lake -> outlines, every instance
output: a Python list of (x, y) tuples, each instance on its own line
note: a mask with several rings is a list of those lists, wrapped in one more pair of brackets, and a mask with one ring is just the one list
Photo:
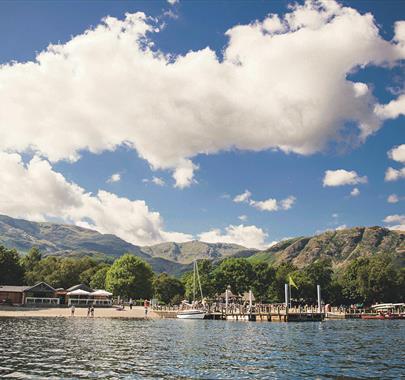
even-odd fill
[(174, 320), (156, 320), (140, 321), (121, 319), (51, 318), (0, 318), (0, 376), (8, 378), (37, 379), (50, 378), (80, 379), (84, 378), (125, 379), (151, 378), (182, 379), (196, 378), (201, 379), (296, 379), (301, 378), (316, 379), (341, 378), (339, 379), (367, 378), (396, 379), (405, 378), (405, 321), (366, 321), (356, 320), (297, 323), (241, 322)]

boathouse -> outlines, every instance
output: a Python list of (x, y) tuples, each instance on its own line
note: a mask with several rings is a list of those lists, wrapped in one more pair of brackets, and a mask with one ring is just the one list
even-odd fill
[(10, 286), (6, 285), (0, 286), (0, 302), (4, 303), (8, 303), (16, 305), (28, 304), (32, 305), (45, 304), (59, 304), (59, 299), (56, 295), (56, 292), (54, 288), (44, 282), (40, 282), (32, 286)]

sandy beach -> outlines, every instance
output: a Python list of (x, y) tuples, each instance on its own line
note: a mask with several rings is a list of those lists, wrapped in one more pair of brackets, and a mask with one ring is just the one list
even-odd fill
[[(71, 317), (71, 313), (70, 308), (66, 308), (24, 307), (2, 307), (0, 309), (0, 317)], [(137, 306), (139, 307), (133, 307), (131, 311), (127, 306), (125, 310), (119, 311), (114, 307), (108, 308), (95, 308), (94, 318), (122, 318), (145, 319), (144, 307)], [(87, 308), (77, 307), (76, 306), (74, 318), (87, 318)], [(152, 319), (160, 318), (149, 308), (147, 318)]]

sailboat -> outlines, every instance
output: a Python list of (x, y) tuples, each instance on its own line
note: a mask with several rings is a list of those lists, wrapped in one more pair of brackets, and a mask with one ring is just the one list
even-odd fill
[(198, 270), (198, 266), (196, 261), (194, 261), (193, 264), (193, 302), (190, 309), (186, 309), (178, 312), (177, 314), (177, 318), (182, 319), (204, 319), (206, 313), (203, 309), (195, 308), (196, 300), (196, 281), (198, 284), (199, 288), (202, 302), (203, 298), (201, 283)]

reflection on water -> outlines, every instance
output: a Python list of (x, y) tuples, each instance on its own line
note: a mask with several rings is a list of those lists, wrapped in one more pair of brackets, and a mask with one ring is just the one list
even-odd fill
[(9, 378), (38, 379), (48, 378), (61, 379), (95, 378), (122, 379), (155, 378), (177, 379), (181, 378), (230, 379), (257, 378), (342, 378), (385, 378), (396, 379), (405, 378), (404, 365), (405, 321), (328, 321), (320, 323), (270, 323), (175, 320), (141, 321), (112, 319), (56, 318), (0, 318), (0, 375)]

